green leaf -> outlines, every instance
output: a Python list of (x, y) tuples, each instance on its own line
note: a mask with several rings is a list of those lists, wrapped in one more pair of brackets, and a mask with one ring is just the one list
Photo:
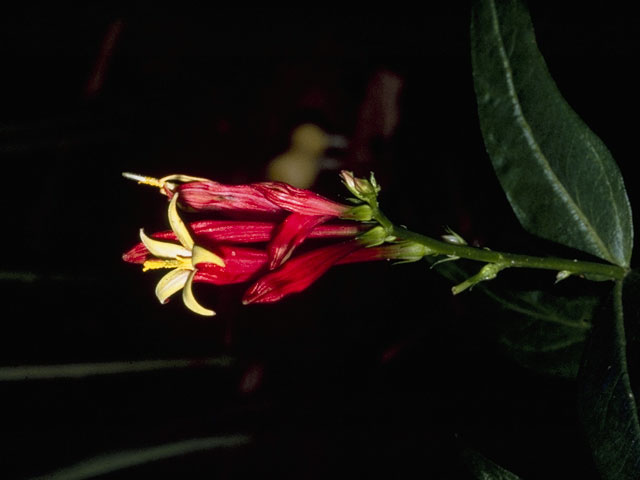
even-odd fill
[(637, 480), (640, 476), (640, 424), (638, 418), (638, 406), (635, 400), (638, 390), (639, 379), (633, 377), (631, 368), (637, 365), (640, 339), (638, 333), (640, 322), (640, 275), (631, 272), (623, 282), (617, 282), (610, 300), (600, 317), (596, 318), (592, 335), (585, 352), (585, 359), (579, 375), (579, 412), (597, 468), (604, 479), (619, 480)]
[(535, 235), (587, 252), (620, 266), (629, 266), (633, 236), (631, 209), (620, 172), (606, 146), (582, 121), (560, 94), (537, 47), (529, 14), (520, 0), (481, 0), (476, 3), (472, 14), (471, 37), (473, 73), (480, 123), (485, 145), (500, 182), (517, 217), (524, 228)]
[(478, 480), (519, 480), (519, 477), (501, 467), (474, 450), (468, 449), (462, 452), (462, 459), (463, 463), (469, 472)]
[[(490, 317), (493, 321), (488, 326), (493, 332), (498, 343), (510, 357), (523, 366), (539, 373), (567, 378), (574, 378), (579, 368), (585, 341), (589, 333), (594, 312), (599, 303), (599, 298), (590, 296), (572, 297), (541, 291), (519, 291), (506, 288), (497, 281), (477, 284), (471, 294), (477, 296), (486, 296), (492, 300)], [(440, 274), (455, 282), (460, 282), (470, 275), (461, 262), (447, 262), (434, 267)], [(478, 305), (487, 305), (479, 300)]]
[(486, 293), (503, 307), (513, 313), (506, 318), (497, 323), (495, 327), (498, 332), (498, 341), (510, 356), (522, 365), (534, 371), (554, 376), (573, 378), (577, 375), (586, 339), (590, 330), (593, 313), (599, 302), (598, 298), (588, 296), (571, 298), (540, 291), (508, 291), (487, 288)]

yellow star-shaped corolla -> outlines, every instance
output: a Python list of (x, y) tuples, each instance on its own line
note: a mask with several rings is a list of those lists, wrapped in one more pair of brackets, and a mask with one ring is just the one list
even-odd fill
[(186, 226), (180, 217), (177, 210), (177, 201), (178, 195), (176, 192), (169, 203), (168, 214), (169, 222), (172, 230), (178, 238), (179, 244), (154, 239), (146, 235), (141, 228), (140, 237), (143, 244), (154, 257), (145, 261), (143, 265), (143, 272), (152, 269), (171, 268), (172, 270), (162, 277), (156, 286), (155, 293), (161, 303), (166, 303), (170, 296), (182, 289), (182, 297), (185, 305), (194, 312), (206, 316), (214, 316), (215, 312), (200, 305), (196, 300), (192, 291), (192, 283), (197, 270), (196, 265), (203, 263), (212, 263), (224, 267), (225, 263), (222, 258), (206, 249), (195, 244)]

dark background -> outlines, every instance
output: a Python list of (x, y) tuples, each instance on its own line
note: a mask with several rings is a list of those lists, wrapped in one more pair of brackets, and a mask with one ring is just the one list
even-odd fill
[[(479, 245), (534, 254), (554, 248), (523, 234), (501, 191), (483, 147), (476, 115), (469, 52), (469, 9), (465, 1), (420, 12), (392, 9), (342, 12), (336, 9), (210, 9), (92, 6), (63, 11), (52, 5), (30, 5), (0, 18), (0, 155), (3, 176), (0, 351), (1, 366), (92, 362), (229, 355), (237, 359), (230, 369), (206, 368), (83, 379), (0, 383), (0, 468), (3, 478), (23, 478), (46, 473), (98, 454), (197, 437), (240, 432), (254, 436), (251, 445), (239, 449), (196, 454), (108, 475), (103, 478), (243, 478), (266, 473), (288, 478), (329, 478), (343, 475), (404, 477), (413, 472), (425, 478), (466, 478), (457, 453), (464, 447), (474, 448), (525, 478), (597, 478), (575, 416), (574, 383), (530, 373), (502, 354), (487, 332), (491, 318), (477, 312), (473, 296), (450, 297), (450, 284), (422, 263), (398, 266), (376, 264), (336, 267), (307, 291), (270, 306), (241, 306), (242, 287), (197, 286), (197, 297), (219, 313), (211, 319), (193, 315), (177, 300), (161, 307), (152, 294), (157, 276), (121, 262), (120, 255), (137, 241), (137, 230), (166, 230), (165, 203), (153, 190), (122, 179), (121, 171), (159, 176), (180, 172), (231, 183), (262, 180), (267, 161), (287, 148), (292, 127), (311, 120), (332, 133), (363, 140), (332, 154), (360, 176), (374, 170), (383, 188), (381, 202), (390, 219), (435, 237), (448, 225)], [(638, 45), (635, 21), (621, 9), (581, 5), (581, 11), (533, 6), (532, 15), (541, 49), (564, 96), (609, 147), (623, 171), (632, 205), (637, 203), (638, 182), (631, 173), (636, 156), (637, 121), (631, 119), (638, 105)], [(393, 135), (383, 138), (361, 114), (371, 100), (367, 88), (382, 71), (402, 80), (399, 121)], [(334, 170), (320, 175), (313, 189), (334, 199), (344, 196)], [(508, 272), (505, 282), (548, 282), (548, 278)], [(247, 375), (258, 375), (256, 385), (247, 384)]]

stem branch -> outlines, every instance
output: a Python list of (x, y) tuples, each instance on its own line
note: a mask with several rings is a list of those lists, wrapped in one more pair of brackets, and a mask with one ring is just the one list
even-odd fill
[(565, 271), (578, 275), (590, 274), (617, 280), (623, 279), (627, 273), (628, 269), (615, 265), (569, 259), (549, 257), (538, 257), (493, 251), (485, 249), (472, 247), (467, 245), (451, 244), (428, 237), (394, 225), (392, 229), (392, 234), (397, 237), (417, 243), (426, 247), (438, 255), (447, 255), (499, 265), (503, 268), (514, 267), (544, 269), (559, 271)]

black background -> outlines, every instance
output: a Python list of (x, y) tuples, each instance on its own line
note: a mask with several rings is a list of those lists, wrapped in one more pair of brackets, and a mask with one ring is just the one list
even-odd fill
[[(429, 235), (438, 236), (447, 224), (481, 246), (536, 254), (554, 248), (523, 234), (493, 174), (479, 131), (470, 66), (467, 3), (418, 12), (398, 9), (343, 11), (332, 7), (308, 9), (208, 9), (88, 6), (65, 10), (45, 3), (5, 13), (0, 21), (0, 156), (3, 175), (0, 352), (1, 366), (230, 355), (238, 360), (230, 369), (207, 368), (87, 379), (0, 383), (0, 470), (4, 479), (44, 474), (97, 454), (198, 437), (239, 432), (253, 435), (251, 445), (228, 451), (202, 453), (110, 474), (103, 478), (242, 478), (264, 474), (290, 478), (378, 477), (466, 478), (457, 455), (461, 447), (472, 447), (525, 478), (596, 478), (575, 414), (574, 383), (533, 374), (504, 357), (486, 333), (491, 319), (480, 314), (468, 296), (452, 299), (448, 282), (420, 263), (400, 266), (376, 264), (336, 267), (308, 290), (274, 305), (242, 307), (242, 287), (197, 287), (198, 298), (219, 313), (213, 319), (191, 315), (178, 300), (161, 307), (153, 297), (155, 275), (123, 263), (119, 256), (137, 241), (137, 230), (166, 230), (165, 203), (153, 190), (122, 179), (121, 171), (159, 176), (181, 172), (235, 184), (263, 179), (266, 162), (287, 147), (292, 127), (312, 120), (333, 133), (354, 137), (368, 84), (378, 71), (392, 72), (403, 80), (399, 124), (391, 139), (372, 138), (370, 144), (336, 153), (344, 165), (362, 176), (374, 169), (383, 188), (381, 203), (392, 220)], [(636, 205), (638, 183), (631, 173), (636, 156), (637, 28), (627, 12), (607, 6), (551, 7), (532, 6), (532, 16), (541, 49), (564, 96), (612, 151), (624, 175), (632, 205)], [(121, 27), (99, 90), (86, 92), (108, 30)], [(322, 173), (313, 189), (335, 199), (343, 195), (335, 171)], [(505, 282), (550, 282), (546, 276), (507, 272)], [(259, 372), (258, 386), (245, 393), (242, 386), (248, 372)]]

